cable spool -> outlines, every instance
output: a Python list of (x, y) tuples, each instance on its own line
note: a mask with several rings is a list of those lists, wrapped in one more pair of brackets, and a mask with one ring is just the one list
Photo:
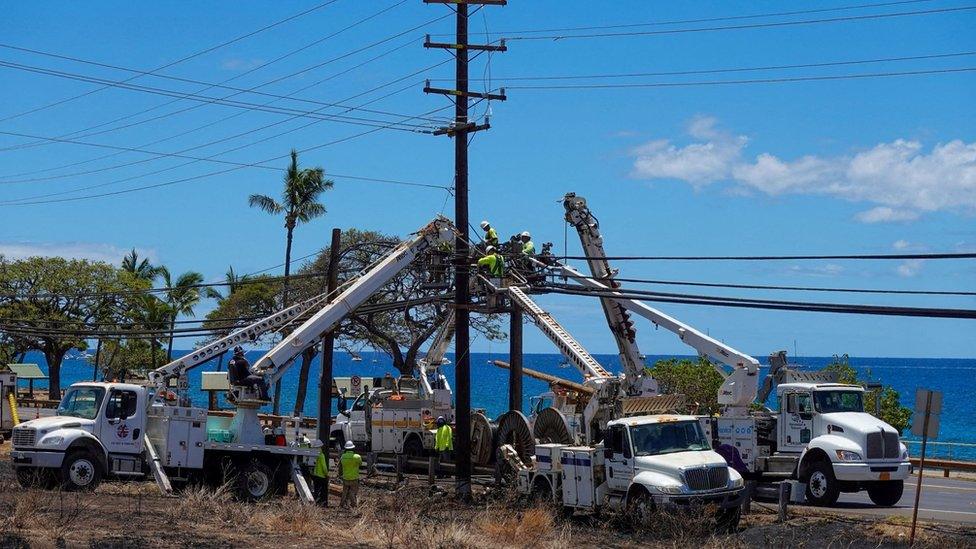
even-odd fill
[(539, 444), (554, 443), (571, 445), (576, 442), (566, 418), (562, 412), (555, 408), (549, 407), (541, 411), (536, 418), (533, 428), (533, 433), (535, 438)]
[(476, 411), (471, 414), (471, 455), (472, 463), (476, 465), (489, 465), (493, 457), (493, 442), (495, 431), (490, 421), (482, 411)]
[(495, 438), (494, 449), (506, 444), (511, 445), (524, 463), (531, 463), (531, 459), (535, 453), (535, 440), (527, 418), (522, 412), (513, 409), (498, 418), (498, 427)]

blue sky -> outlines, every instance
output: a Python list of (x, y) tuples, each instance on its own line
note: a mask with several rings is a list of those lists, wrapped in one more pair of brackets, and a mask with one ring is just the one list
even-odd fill
[[(976, 10), (780, 27), (572, 40), (511, 40), (508, 52), (491, 56), (492, 87), (508, 84), (508, 102), (490, 104), (492, 130), (475, 135), (471, 150), (471, 219), (490, 218), (503, 234), (529, 229), (540, 242), (564, 243), (560, 197), (569, 190), (587, 197), (601, 221), (609, 254), (626, 255), (870, 253), (976, 250), (976, 73), (739, 85), (559, 90), (516, 89), (546, 81), (505, 81), (505, 77), (645, 73), (787, 65), (975, 52)], [(119, 196), (20, 206), (10, 201), (98, 185), (97, 189), (56, 195), (65, 198), (190, 178), (233, 167), (204, 161), (177, 168), (186, 159), (162, 158), (113, 169), (40, 181), (15, 181), (101, 169), (151, 157), (133, 152), (72, 166), (117, 151), (74, 144), (50, 144), (0, 151), (0, 252), (14, 258), (32, 254), (64, 255), (116, 261), (132, 246), (176, 271), (195, 269), (217, 282), (228, 265), (244, 273), (281, 263), (284, 235), (280, 220), (246, 207), (249, 193), (278, 193), (281, 173), (253, 167)], [(125, 2), (13, 4), (0, 22), (0, 43), (149, 71), (316, 5), (308, 2), (260, 2), (237, 5), (162, 1), (146, 5)], [(972, 357), (972, 321), (875, 317), (661, 305), (663, 310), (758, 356), (795, 345), (801, 355)], [(313, 13), (161, 71), (165, 75), (207, 82), (250, 88), (354, 51), (447, 13), (446, 7), (419, 2), (339, 0)], [(913, 262), (618, 263), (627, 277), (739, 283), (906, 289), (973, 290), (976, 268), (972, 261)], [(451, 78), (451, 63), (346, 102), (347, 98), (447, 59), (442, 51), (422, 48), (423, 33), (450, 33), (454, 20), (450, 17), (260, 90), (284, 96), (403, 45), (382, 58), (300, 92), (301, 99), (357, 105), (409, 86), (367, 108), (411, 116), (448, 105), (443, 97), (421, 93), (423, 77)], [(112, 88), (26, 116), (10, 117), (99, 86), (0, 66), (0, 131), (40, 136), (61, 136), (166, 103), (170, 97)], [(471, 30), (499, 37), (523, 29), (614, 25), (773, 13), (814, 7), (782, 2), (725, 3), (575, 2), (537, 0), (484, 9), (471, 19)], [(205, 157), (305, 125), (308, 119), (285, 120), (283, 114), (208, 105), (143, 124), (75, 140)], [(384, 130), (304, 153), (300, 161), (331, 173), (451, 185), (454, 145), (445, 137)], [(324, 197), (330, 213), (296, 232), (295, 256), (311, 253), (326, 243), (332, 226), (371, 228), (405, 235), (445, 208), (445, 191), (355, 181), (336, 176), (336, 188)], [(590, 83), (688, 82), (976, 68), (976, 54), (956, 57), (833, 67), (584, 81)], [(360, 133), (371, 128), (325, 121), (216, 158), (249, 164)], [(594, 353), (613, 350), (596, 303), (565, 296), (539, 298)], [(934, 1), (800, 15), (622, 29), (646, 31), (817, 19), (962, 7), (964, 3)], [(874, 296), (714, 290), (712, 294), (848, 302), (974, 308), (973, 297)], [(112, 80), (131, 78), (131, 73), (0, 48), (1, 61)], [(639, 323), (641, 349), (648, 354), (688, 352), (676, 338)], [(252, 73), (246, 72), (390, 6), (384, 14)], [(145, 76), (132, 83), (194, 93), (201, 86)], [(197, 105), (186, 99), (102, 129)], [(548, 342), (527, 328), (527, 351), (548, 352)], [(0, 149), (33, 141), (0, 133)], [(322, 105), (285, 100), (277, 104), (308, 111)], [(472, 75), (487, 76), (486, 56), (474, 61)], [(273, 98), (241, 95), (237, 100), (264, 104)], [(199, 149), (190, 148), (238, 134), (243, 136)], [(382, 119), (383, 114), (351, 112), (346, 115)], [(265, 165), (285, 168), (284, 158)]]

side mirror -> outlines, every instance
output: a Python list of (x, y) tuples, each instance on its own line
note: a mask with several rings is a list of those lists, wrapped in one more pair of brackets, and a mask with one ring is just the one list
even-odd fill
[(612, 448), (605, 448), (604, 451), (604, 455), (605, 459), (612, 459), (613, 455), (613, 451)]
[(813, 413), (811, 412), (802, 412), (798, 414), (801, 419), (806, 420), (812, 420), (813, 418)]

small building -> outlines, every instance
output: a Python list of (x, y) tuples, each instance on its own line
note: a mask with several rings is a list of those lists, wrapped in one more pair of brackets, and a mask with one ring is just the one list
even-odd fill
[(48, 376), (43, 373), (38, 364), (30, 363), (23, 363), (21, 364), (7, 364), (7, 368), (16, 374), (18, 381), (23, 380), (28, 380), (28, 385), (29, 397), (34, 398), (34, 380), (47, 380)]

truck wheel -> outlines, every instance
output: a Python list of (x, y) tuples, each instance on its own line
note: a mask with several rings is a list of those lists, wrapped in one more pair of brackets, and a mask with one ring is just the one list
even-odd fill
[(644, 488), (634, 493), (628, 498), (627, 507), (627, 515), (636, 527), (643, 527), (650, 523), (653, 514), (655, 510), (654, 501)]
[(102, 475), (101, 465), (96, 457), (84, 450), (78, 450), (68, 454), (61, 467), (61, 484), (63, 489), (69, 491), (90, 491), (95, 489), (101, 481)]
[(535, 504), (552, 503), (553, 499), (552, 488), (550, 482), (544, 477), (537, 477), (533, 482), (529, 498), (531, 503)]
[(275, 494), (277, 486), (274, 470), (266, 464), (256, 458), (242, 466), (236, 476), (235, 489), (235, 495), (239, 500), (253, 502), (265, 501)]
[(733, 508), (723, 509), (718, 514), (716, 522), (716, 533), (721, 534), (733, 534), (737, 532), (738, 527), (741, 517), (741, 510), (738, 506)]
[(874, 504), (884, 507), (889, 507), (897, 504), (903, 494), (904, 482), (901, 480), (894, 481), (880, 482), (876, 484), (869, 485), (867, 489), (869, 497)]
[(411, 434), (405, 442), (403, 449), (404, 454), (409, 457), (424, 457), (425, 452), (421, 441), (419, 437)]
[(807, 482), (806, 497), (813, 505), (820, 506), (832, 506), (837, 500), (840, 493), (838, 483), (833, 472), (832, 466), (829, 462), (823, 461), (819, 461), (812, 464)]

